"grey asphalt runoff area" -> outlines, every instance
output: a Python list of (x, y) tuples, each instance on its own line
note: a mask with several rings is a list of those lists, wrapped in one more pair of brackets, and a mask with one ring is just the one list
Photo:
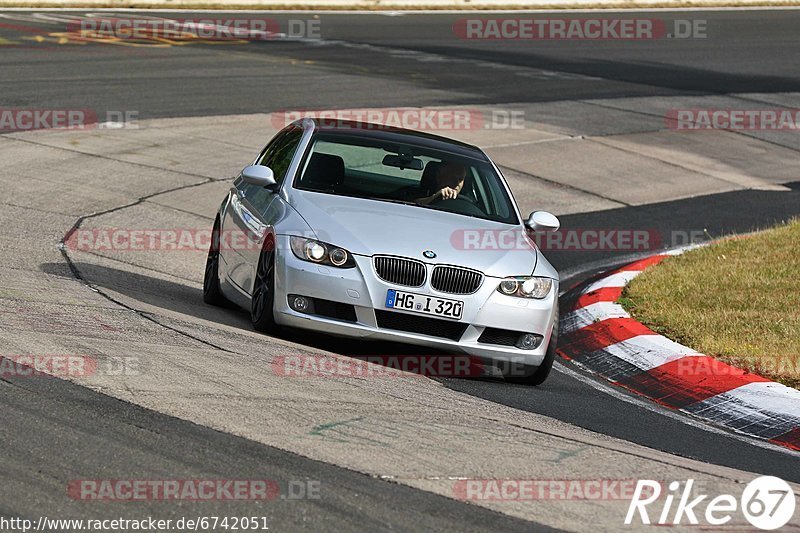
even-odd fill
[[(291, 19), (320, 20), (321, 40), (142, 45), (76, 42), (65, 35), (65, 11), (0, 12), (0, 108), (92, 109), (102, 118), (133, 111), (138, 128), (11, 132), (0, 135), (3, 231), (0, 235), (0, 354), (86, 354), (107, 365), (129, 357), (140, 369), (128, 375), (108, 372), (65, 380), (23, 377), (1, 378), (0, 516), (79, 518), (224, 515), (266, 516), (273, 530), (513, 530), (545, 528), (617, 531), (628, 501), (457, 501), (454, 487), (462, 478), (585, 479), (696, 479), (728, 490), (762, 472), (800, 483), (797, 455), (706, 428), (607, 386), (568, 362), (560, 362), (544, 386), (533, 389), (486, 379), (290, 379), (275, 374), (271, 362), (284, 355), (411, 354), (413, 347), (351, 341), (293, 332), (274, 339), (254, 333), (244, 312), (206, 307), (200, 297), (205, 252), (60, 251), (57, 244), (79, 219), (83, 228), (207, 228), (229, 182), (280, 126), (284, 110), (417, 107), (470, 109), (485, 116), (523, 116), (524, 127), (440, 132), (483, 146), (501, 166), (523, 211), (546, 209), (558, 214), (564, 228), (646, 230), (665, 246), (690, 236), (707, 238), (766, 227), (800, 214), (800, 139), (795, 131), (676, 131), (665, 127), (664, 115), (675, 109), (793, 109), (800, 106), (798, 10), (645, 12), (643, 18), (707, 20), (705, 39), (639, 41), (472, 41), (456, 38), (451, 27), (464, 14), (265, 14), (284, 28)], [(70, 499), (66, 487), (74, 479), (202, 479), (318, 480), (322, 498), (263, 502), (87, 502)], [(568, 287), (631, 257), (631, 250), (547, 251)]]

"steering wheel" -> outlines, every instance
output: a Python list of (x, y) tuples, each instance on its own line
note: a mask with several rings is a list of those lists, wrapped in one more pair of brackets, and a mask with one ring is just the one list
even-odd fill
[(443, 210), (461, 214), (468, 214), (481, 216), (486, 214), (483, 211), (477, 204), (467, 197), (460, 195), (453, 199), (437, 198), (429, 204), (437, 206), (441, 205)]
[(435, 204), (443, 202), (447, 202), (458, 201), (468, 202), (473, 205), (480, 208), (477, 199), (469, 198), (471, 197), (461, 194), (459, 194), (456, 198), (452, 199), (446, 199), (442, 197), (439, 197), (432, 201), (431, 204)]

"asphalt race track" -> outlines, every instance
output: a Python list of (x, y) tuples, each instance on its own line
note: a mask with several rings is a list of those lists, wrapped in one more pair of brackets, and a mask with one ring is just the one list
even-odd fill
[[(657, 247), (760, 229), (800, 214), (800, 141), (796, 131), (684, 132), (665, 129), (664, 112), (678, 108), (790, 109), (800, 107), (800, 10), (689, 11), (646, 13), (641, 17), (706, 20), (706, 38), (633, 41), (479, 41), (455, 38), (452, 25), (465, 14), (267, 14), (283, 28), (290, 19), (318, 20), (322, 39), (146, 45), (76, 41), (64, 35), (67, 11), (0, 11), (0, 108), (93, 109), (101, 121), (118, 111), (134, 112), (138, 127), (80, 132), (7, 131), (0, 135), (3, 197), (0, 279), (2, 357), (26, 352), (137, 355), (146, 373), (130, 380), (0, 378), (1, 453), (0, 516), (111, 517), (121, 513), (167, 517), (243, 514), (265, 516), (275, 530), (518, 530), (549, 527), (586, 531), (594, 526), (584, 507), (577, 511), (467, 504), (449, 496), (457, 476), (510, 477), (517, 465), (537, 462), (513, 454), (529, 442), (491, 444), (479, 431), (512, 438), (505, 422), (527, 428), (540, 445), (555, 435), (569, 444), (553, 463), (565, 480), (581, 476), (585, 449), (603, 449), (590, 460), (607, 465), (632, 456), (629, 475), (647, 473), (648, 461), (721, 479), (739, 479), (740, 472), (774, 475), (800, 484), (799, 454), (711, 428), (610, 386), (566, 361), (559, 362), (544, 386), (534, 389), (489, 379), (418, 379), (378, 386), (391, 400), (378, 400), (372, 384), (346, 385), (247, 380), (275, 354), (331, 352), (342, 355), (410, 353), (411, 347), (349, 341), (291, 332), (275, 340), (251, 332), (246, 313), (205, 307), (200, 295), (204, 254), (147, 254), (136, 256), (59, 250), (58, 243), (72, 227), (208, 227), (229, 179), (256, 154), (278, 127), (283, 110), (457, 106), (524, 114), (525, 130), (440, 132), (485, 146), (507, 175), (523, 211), (552, 210), (565, 228), (645, 230), (660, 237)], [(99, 505), (68, 499), (65, 487), (69, 479), (264, 478), (320, 481), (323, 498), (274, 502), (146, 502)], [(546, 253), (561, 274), (563, 291), (649, 250), (555, 250)], [(509, 471), (495, 471), (476, 454), (493, 450)], [(613, 512), (596, 510), (599, 530), (616, 530)], [(457, 405), (460, 432), (449, 436), (447, 405)], [(325, 433), (338, 423), (325, 418), (330, 409), (342, 409), (342, 432)], [(476, 458), (462, 457), (461, 441), (475, 447)], [(385, 428), (368, 427), (361, 420), (386, 418)], [(393, 400), (403, 421), (391, 423)]]

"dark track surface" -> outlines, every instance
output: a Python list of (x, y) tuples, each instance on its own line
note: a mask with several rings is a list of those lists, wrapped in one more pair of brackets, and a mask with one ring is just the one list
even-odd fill
[[(795, 38), (799, 12), (774, 10), (730, 12), (660, 12), (632, 15), (605, 13), (607, 17), (649, 17), (667, 20), (701, 18), (707, 20), (706, 39), (621, 41), (478, 41), (455, 38), (451, 25), (466, 14), (423, 14), (402, 16), (319, 14), (321, 42), (256, 41), (249, 44), (187, 45), (164, 48), (58, 44), (46, 34), (65, 30), (65, 24), (49, 24), (0, 18), (0, 35), (19, 44), (2, 46), (0, 86), (4, 106), (22, 106), (46, 103), (52, 107), (91, 107), (98, 110), (138, 109), (141, 118), (266, 112), (291, 108), (498, 103), (691, 94), (764, 93), (796, 90), (800, 84), (800, 64), (792, 59), (800, 55), (800, 40)], [(276, 20), (282, 31), (288, 28), (288, 19), (315, 19), (308, 13), (267, 15), (263, 17)], [(325, 67), (327, 75), (302, 69), (301, 62)], [(540, 69), (521, 79), (516, 72), (519, 68)], [(412, 51), (435, 55), (423, 61)], [(387, 48), (402, 52), (387, 59)], [(224, 13), (196, 15), (224, 18)], [(29, 39), (48, 37), (41, 43)], [(339, 42), (360, 45), (344, 47)]]
[[(364, 47), (263, 41), (245, 45), (191, 45), (157, 49), (99, 45), (72, 46), (28, 41), (22, 38), (59, 30), (57, 26), (0, 19), (0, 36), (23, 44), (0, 46), (1, 107), (92, 108), (98, 110), (138, 110), (140, 118), (258, 113), (290, 108), (310, 108), (534, 102), (639, 96), (797, 91), (800, 85), (800, 50), (798, 11), (708, 12), (708, 39), (691, 41), (613, 42), (470, 42), (453, 38), (450, 26), (461, 15), (321, 15), (324, 38), (414, 52), (387, 57), (386, 51)], [(112, 473), (127, 471), (133, 477), (227, 477), (310, 478), (322, 480), (330, 500), (266, 504), (262, 510), (276, 526), (322, 529), (425, 528), (440, 530), (520, 529), (525, 523), (427, 493), (373, 479), (144, 410), (64, 382), (16, 383), (0, 382), (4, 452), (0, 457), (0, 471), (16, 472), (15, 481), (0, 483), (0, 515), (38, 515), (43, 505), (64, 517), (81, 515), (80, 507), (63, 497), (64, 482), (95, 464)], [(760, 448), (723, 435), (710, 433), (619, 400), (565, 374), (554, 371), (546, 385), (536, 390), (489, 381), (443, 380), (448, 387), (506, 405), (551, 416), (588, 429), (702, 461), (775, 475), (800, 483), (797, 457)], [(563, 227), (637, 227), (663, 230), (707, 229), (711, 235), (753, 230), (800, 213), (800, 190), (789, 193), (746, 191), (658, 204), (562, 217)], [(573, 270), (596, 260), (614, 261), (613, 254), (550, 253), (556, 268)], [(155, 513), (199, 514), (196, 509), (152, 504), (146, 509)], [(533, 76), (520, 83), (514, 68), (552, 70), (557, 76)], [(25, 498), (26, 494), (61, 494), (59, 499), (40, 503)], [(701, 16), (693, 13), (653, 15), (672, 19)], [(233, 514), (237, 507), (217, 505), (218, 513)], [(590, 270), (570, 281), (577, 282), (594, 273)], [(333, 350), (330, 339), (315, 341)], [(434, 55), (420, 62), (417, 52)], [(42, 455), (61, 453), (42, 463)], [(287, 15), (266, 15), (284, 21)], [(318, 68), (304, 70), (304, 61)]]
[[(0, 486), (0, 516), (23, 516), (36, 521), (40, 515), (63, 519), (153, 518), (176, 521), (182, 517), (215, 516), (263, 517), (271, 530), (352, 530), (375, 531), (416, 527), (439, 531), (518, 531), (531, 526), (528, 522), (393, 483), (386, 482), (147, 410), (58, 379), (32, 379), (24, 377), (0, 380), (3, 421), (1, 431), (3, 446), (0, 463), (4, 481)], [(95, 502), (70, 500), (67, 495), (67, 484), (74, 479), (260, 479), (274, 481), (281, 489), (281, 497), (260, 502), (222, 501), (186, 502), (163, 501), (143, 502)], [(289, 499), (289, 486), (309, 481), (318, 487), (319, 499)], [(43, 493), (50, 497), (44, 506), (38, 499)]]

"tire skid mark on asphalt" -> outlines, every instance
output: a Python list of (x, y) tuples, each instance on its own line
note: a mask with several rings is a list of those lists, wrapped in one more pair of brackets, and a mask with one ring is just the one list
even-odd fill
[(228, 353), (236, 353), (223, 347), (164, 323), (151, 314), (147, 313), (125, 303), (93, 284), (85, 278), (73, 260), (68, 251), (67, 241), (79, 230), (85, 220), (120, 211), (143, 203), (153, 197), (164, 194), (201, 186), (213, 182), (216, 178), (207, 177), (198, 182), (180, 186), (142, 196), (133, 202), (103, 210), (79, 217), (72, 227), (66, 233), (59, 243), (59, 248), (62, 256), (76, 279), (83, 283), (91, 290), (99, 294), (110, 301), (126, 309), (135, 313), (144, 319), (154, 323), (176, 333), (213, 348)]

